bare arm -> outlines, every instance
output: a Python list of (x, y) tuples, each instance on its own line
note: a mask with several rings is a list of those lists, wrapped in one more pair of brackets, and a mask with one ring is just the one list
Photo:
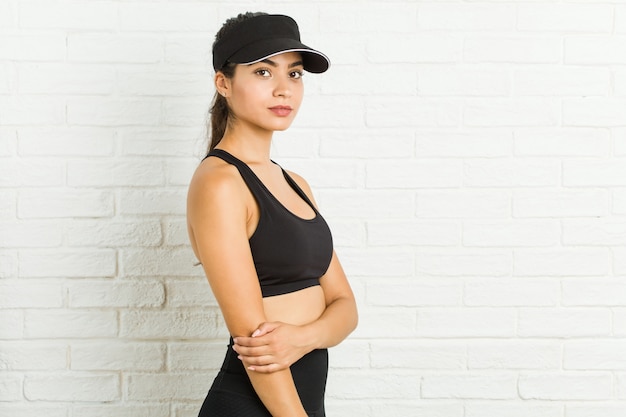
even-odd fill
[[(190, 185), (187, 204), (187, 212), (190, 234), (198, 258), (202, 264), (213, 292), (218, 302), (230, 333), (233, 337), (250, 335), (266, 319), (262, 303), (262, 297), (247, 238), (246, 225), (248, 214), (244, 190), (234, 171), (225, 166), (205, 166), (199, 167)], [(274, 417), (307, 417), (288, 368), (271, 374), (264, 374), (247, 371), (252, 385), (266, 407)]]

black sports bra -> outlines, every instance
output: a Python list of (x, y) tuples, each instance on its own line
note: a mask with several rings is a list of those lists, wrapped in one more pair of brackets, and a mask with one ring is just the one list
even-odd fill
[(332, 257), (333, 247), (331, 232), (326, 222), (296, 182), (281, 168), (287, 182), (303, 200), (307, 202), (315, 212), (314, 219), (304, 219), (297, 216), (290, 211), (275, 198), (247, 164), (222, 149), (213, 149), (207, 156), (216, 156), (237, 167), (242, 177), (256, 200), (260, 210), (260, 217), (256, 229), (249, 240), (251, 250), (263, 297), (273, 296), (293, 292), (319, 284), (319, 279), (327, 270)]

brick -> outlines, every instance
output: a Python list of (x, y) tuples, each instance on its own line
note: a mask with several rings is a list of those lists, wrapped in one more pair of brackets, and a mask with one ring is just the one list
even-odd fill
[(514, 219), (512, 220), (469, 220), (464, 222), (463, 227), (463, 242), (464, 246), (483, 247), (532, 247), (553, 246), (558, 245), (560, 241), (561, 229), (559, 223), (555, 220)]
[(626, 245), (626, 221), (621, 221), (616, 218), (603, 218), (601, 219), (589, 219), (579, 220), (573, 219), (563, 221), (563, 242), (565, 245), (602, 246), (622, 246)]
[(69, 65), (61, 63), (44, 64), (26, 64), (20, 66), (18, 90), (19, 94), (30, 94), (67, 95), (110, 95), (115, 92), (116, 84), (116, 71), (112, 68), (101, 68), (90, 65)]
[[(507, 71), (497, 70), (478, 70), (470, 68), (451, 68), (447, 65), (440, 68), (438, 67), (418, 69), (417, 76), (417, 90), (420, 96), (505, 96), (509, 94), (511, 90), (511, 77)], [(384, 77), (378, 77), (379, 80)]]
[(539, 37), (505, 36), (471, 36), (466, 38), (464, 44), (463, 57), (466, 62), (475, 63), (489, 62), (490, 63), (533, 63), (537, 64), (542, 63), (556, 63), (560, 61), (562, 52), (561, 41), (558, 37), (543, 36)]
[(626, 128), (615, 128), (610, 130), (612, 135), (613, 141), (613, 150), (615, 156), (626, 156)]
[(125, 379), (125, 384), (127, 391), (126, 397), (130, 400), (159, 400), (163, 398), (167, 398), (171, 401), (192, 400), (196, 400), (205, 396), (210, 387), (214, 374), (178, 374), (170, 373), (168, 374), (134, 374), (128, 375)]
[(563, 368), (567, 370), (607, 370), (611, 371), (619, 369), (626, 369), (626, 341), (622, 340), (595, 340), (591, 341), (569, 341), (564, 344), (563, 352)]
[(575, 36), (565, 37), (564, 42), (564, 64), (571, 64), (610, 65), (610, 64), (623, 65), (626, 60), (626, 51), (623, 47), (626, 37), (622, 36), (590, 36)]
[(27, 375), (24, 382), (24, 393), (26, 398), (31, 401), (66, 401), (89, 402), (100, 402), (121, 400), (120, 391), (119, 376), (103, 374), (96, 375), (76, 374), (69, 374), (65, 375)]
[(519, 393), (521, 398), (525, 400), (601, 400), (611, 397), (612, 384), (610, 374), (589, 373), (580, 374), (545, 374), (523, 375), (519, 377)]
[[(421, 381), (420, 375), (411, 375), (392, 373), (382, 370), (377, 372), (365, 371), (358, 372), (339, 370), (333, 373), (333, 377), (328, 380), (327, 390), (332, 393), (334, 398), (368, 400), (372, 398), (383, 399), (391, 399), (400, 400), (408, 398), (415, 398), (419, 396)], [(359, 384), (353, 384), (356, 380), (361, 381)]]
[(208, 45), (206, 36), (195, 35), (191, 33), (187, 34), (171, 34), (165, 38), (164, 51), (164, 61), (171, 64), (189, 64), (208, 65), (212, 60), (211, 50)]
[[(17, 85), (17, 70), (13, 67), (5, 63), (0, 65), (0, 94), (6, 95), (11, 94), (11, 92)], [(4, 134), (0, 136), (1, 138)]]
[(113, 3), (98, 3), (91, 5), (77, 3), (73, 4), (69, 7), (60, 8), (46, 3), (38, 2), (33, 4), (25, 3), (19, 4), (19, 19), (20, 27), (32, 29), (60, 29), (67, 30), (71, 29), (106, 30), (115, 30), (117, 27), (117, 10)]
[(500, 417), (505, 415), (508, 417), (562, 417), (562, 406), (555, 404), (532, 404), (526, 403), (520, 404), (516, 402), (505, 402), (494, 402), (490, 403), (484, 402), (479, 404), (471, 403), (465, 406), (465, 417)]
[[(269, 155), (275, 160), (285, 157), (290, 158), (317, 158), (320, 154), (319, 150), (320, 146), (320, 133), (314, 130), (294, 127), (282, 132), (275, 132), (272, 142), (272, 148)], [(204, 146), (201, 152), (196, 153), (202, 157), (206, 154), (206, 150), (208, 146)]]
[(113, 311), (47, 310), (29, 310), (25, 312), (24, 327), (24, 337), (29, 338), (99, 338), (116, 337), (118, 332), (117, 314)]
[(366, 225), (359, 221), (352, 221), (348, 219), (337, 220), (326, 218), (326, 220), (329, 224), (333, 235), (333, 243), (335, 248), (348, 247), (363, 247), (366, 241), (368, 233), (366, 230)]
[(166, 351), (165, 344), (161, 343), (149, 343), (123, 342), (95, 342), (71, 343), (71, 370), (96, 371), (158, 371), (164, 369)]
[[(112, 99), (108, 97), (75, 97), (67, 100), (67, 123), (74, 126), (105, 127), (114, 126), (153, 126), (159, 124), (161, 109), (161, 105), (160, 101), (150, 98), (126, 98)], [(95, 107), (99, 110), (96, 112), (92, 111)]]
[[(387, 34), (380, 34), (379, 36), (373, 37), (366, 42), (366, 56), (369, 62), (386, 64), (393, 63), (429, 63), (456, 62), (461, 58), (463, 49), (463, 37), (452, 35), (422, 33), (418, 35), (411, 34), (403, 37), (405, 41), (405, 45), (411, 45), (411, 48), (404, 48), (397, 44), (397, 35)], [(389, 47), (394, 45), (398, 45), (397, 47)]]
[(587, 279), (567, 280), (562, 282), (562, 304), (566, 306), (622, 306), (626, 307), (626, 283), (623, 279), (601, 278)]
[(626, 336), (626, 309), (620, 308), (618, 309), (613, 309), (613, 314), (612, 318), (613, 322), (613, 334), (616, 336)]
[(16, 278), (18, 274), (18, 262), (17, 251), (4, 251), (0, 250), (0, 279), (11, 278)]
[(625, 33), (626, 31), (626, 6), (617, 4), (615, 7), (615, 31), (618, 33)]
[(0, 340), (13, 339), (19, 339), (23, 337), (24, 320), (24, 316), (22, 311), (16, 310), (0, 310)]
[(610, 139), (608, 133), (605, 129), (560, 127), (556, 129), (532, 128), (517, 129), (514, 133), (515, 141), (515, 155), (522, 156), (561, 156), (565, 157), (574, 156), (582, 156), (587, 157), (591, 156), (600, 157), (608, 156), (610, 147)]
[[(195, 127), (206, 123), (207, 102), (206, 98), (187, 97), (183, 98), (177, 97), (166, 97), (162, 99), (163, 123), (168, 126), (181, 127)], [(158, 122), (145, 123), (151, 126), (160, 124)], [(158, 117), (158, 111), (154, 114)]]
[[(207, 74), (203, 72), (193, 72), (188, 69), (183, 71), (162, 70), (148, 73), (144, 70), (139, 71), (135, 70), (118, 71), (120, 93), (126, 96), (205, 96), (209, 96), (213, 91), (212, 85), (207, 81)], [(139, 21), (144, 21), (144, 17)]]
[[(27, 96), (0, 96), (0, 125), (26, 125), (30, 126), (39, 125), (61, 125), (65, 123), (65, 101), (55, 97)], [(0, 43), (0, 50), (2, 49)]]
[(507, 190), (476, 190), (460, 189), (458, 190), (433, 191), (427, 190), (417, 192), (416, 217), (421, 218), (509, 218), (511, 214), (511, 193)]
[(612, 213), (617, 214), (626, 214), (626, 189), (615, 189), (612, 193), (612, 202), (613, 200), (612, 209)]
[(0, 247), (41, 247), (39, 248), (60, 246), (63, 240), (63, 225), (58, 222), (38, 221), (32, 221), (8, 222), (0, 221)]
[[(319, 146), (319, 155), (325, 159), (336, 158), (373, 158), (377, 159), (384, 158), (405, 158), (414, 154), (414, 138), (412, 132), (404, 130), (390, 134), (383, 131), (376, 131), (376, 129), (369, 129), (366, 131), (359, 131), (359, 146), (355, 147), (352, 138), (348, 137), (343, 132), (330, 132), (322, 136)], [(389, 146), (380, 147), (381, 136), (383, 135), (385, 143)]]
[(430, 308), (419, 311), (417, 319), (417, 335), (423, 337), (449, 338), (476, 337), (512, 337), (516, 330), (516, 313), (513, 309), (507, 308), (494, 309), (490, 308)]
[(370, 220), (383, 218), (384, 219), (394, 219), (411, 217), (414, 210), (414, 196), (408, 193), (395, 190), (372, 190), (365, 193), (354, 190), (322, 190), (317, 193), (316, 198), (319, 206), (324, 216), (331, 218), (366, 219)]
[(490, 129), (463, 132), (451, 131), (447, 131), (443, 129), (423, 131), (417, 131), (416, 144), (416, 154), (421, 157), (457, 157), (461, 158), (472, 157), (497, 157), (510, 156), (512, 153), (512, 135), (508, 130)]
[[(372, 66), (364, 68), (362, 65), (345, 65), (333, 67), (333, 75), (325, 82), (321, 84), (321, 93), (331, 95), (369, 96), (378, 95), (408, 96), (415, 95), (418, 91), (418, 78), (410, 64), (402, 64), (390, 67), (383, 65)], [(370, 80), (375, 79), (384, 79), (391, 72), (395, 73), (396, 82), (392, 83), (371, 83)], [(309, 80), (307, 78), (307, 89)], [(401, 67), (406, 65), (406, 69)]]
[(609, 254), (606, 248), (586, 248), (582, 249), (574, 248), (567, 248), (563, 249), (516, 249), (514, 252), (514, 262), (513, 267), (515, 276), (582, 276), (605, 275), (609, 272)]
[(113, 249), (85, 250), (36, 250), (22, 250), (19, 254), (19, 277), (74, 277), (78, 278), (89, 277), (109, 277), (115, 275), (117, 265), (116, 254)]
[(565, 186), (578, 187), (601, 186), (626, 186), (626, 158), (614, 158), (616, 159), (588, 161), (563, 161), (563, 183)]
[(187, 403), (178, 404), (172, 407), (174, 414), (171, 416), (178, 417), (197, 417), (198, 411), (201, 407), (202, 403), (196, 399), (197, 404), (185, 404)]
[(367, 341), (347, 339), (343, 341), (337, 346), (333, 346), (329, 353), (329, 366), (333, 369), (347, 368), (358, 369), (362, 368), (370, 363), (370, 345)]
[(357, 339), (370, 338), (387, 340), (391, 338), (410, 338), (415, 336), (416, 314), (414, 309), (404, 308), (361, 308), (359, 311), (359, 325), (354, 332), (351, 337)]
[(72, 308), (79, 307), (158, 307), (163, 305), (165, 300), (165, 292), (162, 284), (158, 282), (109, 282), (87, 281), (82, 280), (79, 282), (68, 284), (68, 300), (69, 304)]
[(10, 190), (4, 189), (0, 191), (0, 218), (5, 219), (12, 219), (16, 217), (17, 198), (17, 194), (15, 190)]
[(201, 311), (189, 310), (167, 311), (131, 310), (122, 312), (120, 318), (120, 336), (128, 338), (141, 339), (186, 338), (199, 338), (228, 337), (222, 318), (217, 309), (213, 308)]
[(314, 191), (321, 188), (349, 188), (353, 189), (359, 186), (362, 182), (362, 168), (355, 164), (347, 164), (343, 161), (312, 159), (292, 159), (282, 158), (278, 163), (287, 171), (294, 172), (302, 176)]
[(626, 248), (613, 248), (611, 252), (612, 252), (613, 262), (613, 271), (615, 275), (626, 275)]
[(212, 306), (217, 308), (218, 304), (205, 277), (198, 278), (192, 281), (186, 280), (174, 280), (166, 283), (167, 305), (171, 307), (185, 308), (194, 306), (203, 307)]
[(383, 282), (374, 282), (366, 286), (366, 300), (369, 305), (380, 306), (458, 306), (461, 302), (463, 287), (462, 282), (453, 280), (444, 282), (440, 280), (417, 280), (414, 278), (409, 280), (390, 280), (388, 279)]
[[(65, 35), (47, 33), (40, 35), (35, 35), (26, 33), (20, 34), (4, 34), (0, 39), (0, 59), (19, 61), (64, 61), (66, 54), (66, 39)], [(36, 110), (30, 109), (34, 112)]]
[(561, 179), (561, 164), (559, 160), (555, 159), (535, 159), (526, 158), (522, 159), (475, 159), (465, 161), (463, 165), (463, 185), (470, 187), (535, 187), (556, 186), (560, 185)]
[(28, 403), (16, 403), (12, 404), (8, 403), (0, 404), (0, 415), (7, 416), (34, 417), (38, 417), (44, 415), (47, 417), (68, 417), (68, 407), (66, 404), (56, 404), (36, 405)]
[(187, 227), (187, 223), (186, 219), (166, 219), (163, 223), (163, 240), (166, 245), (175, 246), (181, 245), (185, 245), (189, 244), (190, 239), (188, 233)]
[(626, 117), (626, 99), (620, 98), (590, 98), (586, 99), (572, 98), (563, 99), (563, 126), (600, 127), (624, 126)]
[[(405, 403), (400, 404), (396, 401), (393, 402), (380, 404), (379, 402), (375, 403), (370, 406), (372, 412), (371, 416), (377, 416), (384, 415), (388, 417), (420, 417), (424, 416), (435, 417), (464, 417), (464, 407), (460, 404), (441, 404), (438, 402), (428, 402), (420, 400), (413, 401), (415, 402), (405, 404)], [(337, 415), (350, 415), (347, 413), (355, 409), (351, 406), (346, 413)], [(361, 413), (363, 416), (368, 414)]]
[(205, 370), (218, 371), (224, 359), (227, 349), (227, 340), (218, 342), (205, 343), (197, 342), (176, 342), (168, 344), (168, 360), (167, 365), (169, 370), (177, 371), (184, 370), (194, 371)]
[[(21, 156), (58, 156), (62, 157), (73, 156), (109, 156), (113, 154), (114, 144), (114, 132), (107, 129), (73, 127), (45, 128), (37, 128), (25, 127), (18, 130), (18, 151)], [(41, 139), (45, 136), (45, 140)]]
[(364, 105), (362, 97), (340, 96), (326, 96), (322, 97), (314, 96), (309, 96), (303, 103), (298, 113), (298, 117), (294, 122), (293, 126), (297, 128), (319, 128), (321, 119), (324, 121), (324, 127), (345, 129), (354, 128), (362, 128), (365, 126), (364, 121)]
[(405, 189), (416, 188), (434, 188), (459, 187), (462, 182), (462, 162), (453, 160), (421, 159), (414, 160), (396, 161), (368, 162), (366, 166), (366, 187), (371, 188), (382, 188), (386, 189), (399, 188)]
[(412, 97), (410, 98), (397, 98), (384, 100), (376, 99), (371, 99), (366, 103), (365, 120), (367, 126), (377, 128), (390, 128), (398, 126), (413, 127), (446, 127), (459, 126), (461, 123), (461, 104), (453, 99), (443, 98), (426, 98)]
[(403, 277), (412, 276), (415, 271), (413, 254), (406, 251), (390, 250), (357, 250), (347, 249), (341, 251), (340, 256), (341, 262), (346, 273), (349, 276), (386, 277)]
[(143, 215), (161, 214), (168, 215), (184, 215), (186, 208), (186, 191), (180, 190), (173, 187), (165, 189), (125, 189), (120, 191), (119, 202), (119, 206), (120, 214)]
[(421, 394), (423, 398), (443, 399), (447, 398), (462, 399), (513, 399), (517, 397), (517, 378), (512, 375), (476, 375), (458, 374), (456, 375), (427, 375), (423, 377)]
[(555, 308), (522, 308), (519, 313), (519, 318), (517, 330), (518, 335), (522, 337), (589, 337), (608, 336), (611, 332), (611, 313), (608, 309), (592, 308), (581, 308), (577, 309), (571, 308), (553, 309)]
[(320, 31), (325, 32), (343, 32), (352, 33), (366, 32), (372, 21), (379, 21), (378, 29), (382, 32), (411, 32), (415, 30), (417, 18), (417, 6), (405, 3), (401, 3), (394, 7), (389, 7), (383, 3), (374, 3), (365, 5), (356, 13), (353, 5), (334, 2), (324, 6), (319, 10)]
[[(170, 404), (146, 404), (136, 405), (125, 403), (122, 405), (112, 404), (87, 405), (77, 404), (72, 407), (75, 415), (83, 417), (100, 417), (105, 416), (128, 417), (170, 417)], [(198, 411), (199, 407), (195, 410)]]
[(490, 31), (506, 30), (515, 26), (516, 14), (516, 10), (512, 5), (502, 4), (446, 4), (426, 3), (420, 5), (418, 11), (418, 26), (420, 30), (439, 30), (460, 31), (467, 30)]
[(592, 68), (561, 67), (552, 69), (527, 69), (515, 71), (513, 74), (512, 90), (514, 95), (527, 96), (606, 96), (611, 87), (611, 73), (605, 68)]
[(180, 158), (175, 160), (169, 160), (165, 161), (165, 176), (167, 184), (184, 186), (188, 185), (198, 164), (196, 158), (188, 158), (184, 159)]
[(67, 36), (67, 61), (72, 62), (113, 63), (142, 63), (146, 64), (159, 62), (162, 58), (162, 42), (152, 37), (137, 35), (130, 35), (87, 33), (72, 33)]
[(141, 186), (156, 186), (165, 184), (165, 174), (163, 171), (163, 165), (158, 161), (154, 161), (135, 159), (129, 160), (101, 161), (72, 161), (68, 162), (67, 171), (67, 181), (70, 186), (83, 187)]
[[(203, 139), (200, 132), (196, 129), (176, 127), (167, 127), (163, 126), (160, 130), (149, 127), (143, 128), (132, 128), (119, 132), (120, 142), (120, 150), (123, 155), (134, 156), (158, 156), (189, 157), (191, 148), (198, 148)], [(200, 160), (196, 159), (195, 163), (198, 164)], [(189, 139), (194, 137), (194, 141)]]
[(68, 244), (72, 246), (120, 247), (137, 246), (147, 247), (159, 245), (162, 241), (161, 223), (155, 220), (85, 220), (77, 219), (66, 225)]
[(17, 9), (16, 4), (9, 2), (2, 2), (0, 5), (0, 27), (5, 31), (11, 30), (17, 28), (17, 17), (15, 13)]
[(615, 70), (613, 73), (613, 81), (614, 79), (613, 90), (614, 96), (626, 96), (626, 71)]
[(608, 211), (609, 201), (609, 195), (606, 190), (598, 189), (564, 189), (566, 190), (557, 189), (547, 190), (538, 189), (534, 190), (513, 190), (513, 217), (597, 217), (606, 215)]
[(65, 178), (64, 165), (61, 161), (29, 159), (15, 159), (3, 158), (0, 162), (0, 187), (19, 186), (60, 186), (64, 184)]
[(498, 341), (495, 340), (491, 341), (482, 341), (470, 342), (467, 349), (467, 365), (469, 369), (494, 369), (503, 370), (526, 369), (560, 369), (562, 359), (560, 343), (539, 341), (535, 342), (514, 340)]
[(3, 372), (3, 376), (0, 382), (0, 401), (19, 401), (23, 399), (22, 392), (22, 377), (17, 374), (7, 374)]
[(8, 342), (0, 342), (0, 369), (5, 370), (63, 370), (67, 368), (67, 345), (64, 343), (59, 343), (47, 341), (43, 342), (29, 341), (12, 341)]
[(555, 101), (554, 98), (525, 98), (492, 98), (486, 99), (480, 98), (468, 99), (464, 109), (463, 124), (472, 127), (525, 127), (556, 126), (560, 118), (561, 109), (560, 102)]
[(0, 308), (45, 308), (62, 307), (63, 303), (63, 288), (61, 284), (37, 282), (39, 283), (27, 282), (20, 280), (8, 280), (6, 281), (0, 281)]
[(47, 190), (41, 189), (24, 191), (20, 190), (17, 200), (17, 213), (19, 218), (46, 218), (107, 217), (113, 216), (114, 212), (114, 195), (110, 192), (91, 190), (80, 190), (62, 189)]
[(606, 405), (600, 404), (569, 404), (565, 406), (566, 417), (595, 417), (599, 416), (606, 417), (622, 417), (625, 406), (621, 403), (620, 403)]
[(182, 3), (178, 4), (141, 3), (137, 4), (131, 3), (124, 3), (119, 6), (119, 23), (121, 30), (126, 32), (131, 31), (154, 31), (158, 32), (179, 31), (206, 31), (207, 27), (207, 22), (215, 22), (215, 16), (214, 6), (207, 4)]
[(135, 249), (125, 249), (121, 251), (121, 263), (124, 276), (136, 277), (137, 276), (203, 276), (203, 271), (201, 267), (196, 265), (196, 260), (190, 247), (179, 248)]
[(616, 397), (619, 399), (626, 399), (626, 374), (620, 373), (619, 372), (616, 376), (615, 389), (616, 393)]
[(464, 287), (463, 303), (468, 306), (491, 306), (495, 307), (518, 306), (557, 306), (559, 301), (560, 289), (559, 283), (555, 281), (521, 279), (523, 280), (500, 279), (496, 280), (467, 280)]
[[(467, 350), (464, 343), (454, 342), (426, 341), (410, 341), (398, 343), (398, 341), (375, 341), (371, 343), (371, 367), (387, 369), (399, 368), (404, 370), (411, 369), (435, 369), (439, 370), (448, 369), (465, 369), (467, 365)], [(393, 355), (389, 354), (393, 351)]]
[(613, 13), (611, 5), (595, 4), (542, 4), (521, 4), (517, 11), (517, 29), (523, 31), (537, 31), (574, 32), (610, 32), (613, 20)]
[(511, 274), (512, 257), (510, 251), (493, 249), (473, 249), (422, 250), (416, 252), (416, 267), (418, 275), (433, 276), (507, 276)]
[(460, 244), (461, 238), (461, 228), (457, 223), (445, 221), (441, 222), (430, 221), (426, 222), (422, 221), (373, 221), (367, 223), (367, 241), (370, 245), (377, 246), (400, 246), (404, 245), (431, 246), (455, 246)]

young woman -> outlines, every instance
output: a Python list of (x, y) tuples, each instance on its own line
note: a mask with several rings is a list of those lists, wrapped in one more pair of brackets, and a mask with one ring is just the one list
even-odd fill
[(303, 97), (302, 71), (322, 73), (330, 64), (325, 55), (302, 44), (296, 22), (288, 16), (247, 13), (228, 20), (217, 34), (213, 47), (216, 93), (211, 111), (212, 136), (208, 154), (195, 171), (188, 193), (188, 229), (193, 250), (202, 264), (231, 336), (222, 368), (213, 383), (199, 413), (199, 417), (324, 417), (324, 395), (328, 365), (327, 348), (339, 343), (357, 326), (357, 312), (354, 296), (332, 246), (330, 230), (316, 207), (310, 188), (302, 177), (284, 170), (270, 159), (270, 148), (273, 132), (287, 129), (296, 115)]

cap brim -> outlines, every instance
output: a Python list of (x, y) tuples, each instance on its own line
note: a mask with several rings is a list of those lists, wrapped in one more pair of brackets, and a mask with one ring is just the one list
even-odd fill
[(330, 67), (330, 61), (328, 57), (322, 53), (307, 46), (296, 40), (287, 38), (273, 38), (252, 43), (242, 48), (230, 57), (228, 61), (239, 64), (247, 65), (256, 63), (282, 53), (293, 52), (298, 52), (302, 54), (304, 70), (313, 73), (323, 73)]

